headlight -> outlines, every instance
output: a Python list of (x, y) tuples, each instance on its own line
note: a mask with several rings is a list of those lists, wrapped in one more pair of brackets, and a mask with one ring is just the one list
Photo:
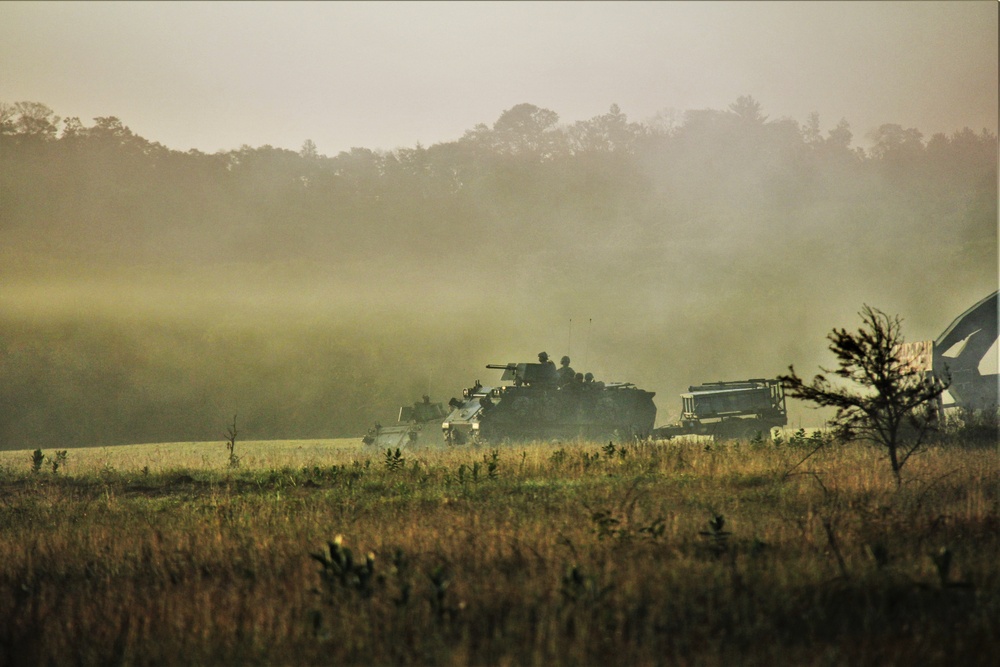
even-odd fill
[(449, 430), (450, 428), (450, 423), (448, 422), (443, 422), (442, 425), (442, 429), (445, 430)]
[(478, 422), (474, 422), (471, 426), (473, 430), (479, 430), (480, 425)]

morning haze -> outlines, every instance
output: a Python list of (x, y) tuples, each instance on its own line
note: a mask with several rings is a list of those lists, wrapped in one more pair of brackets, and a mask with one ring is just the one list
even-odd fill
[(139, 135), (183, 152), (193, 147), (206, 152), (267, 144), (295, 150), (309, 137), (329, 156), (356, 146), (388, 150), (455, 140), (476, 123), (493, 121), (500, 111), (524, 101), (557, 111), (565, 121), (586, 120), (616, 103), (634, 119), (646, 121), (666, 109), (724, 108), (741, 94), (754, 94), (774, 118), (786, 116), (802, 122), (815, 110), (827, 127), (847, 117), (859, 144), (869, 144), (868, 134), (887, 121), (918, 128), (927, 136), (968, 127), (996, 131), (997, 6), (987, 2), (571, 2), (101, 3), (4, 2), (0, 7), (0, 100), (40, 100), (67, 117), (119, 116)]
[[(778, 375), (792, 362), (806, 373), (829, 362), (824, 335), (833, 327), (856, 327), (863, 303), (902, 315), (908, 340), (935, 338), (954, 317), (997, 287), (997, 4), (986, 3), (531, 3), (82, 4), (6, 3), (1, 7), (0, 294), (0, 448), (218, 439), (236, 412), (248, 438), (357, 436), (424, 392), (444, 401), (477, 379), (494, 380), (484, 364), (570, 353), (575, 369), (656, 391), (660, 424), (676, 416), (678, 392), (697, 382)], [(795, 407), (795, 424), (819, 422), (815, 414)]]

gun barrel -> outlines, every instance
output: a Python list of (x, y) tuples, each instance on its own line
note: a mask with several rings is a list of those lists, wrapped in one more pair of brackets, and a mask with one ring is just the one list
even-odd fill
[(516, 370), (517, 365), (513, 363), (507, 364), (489, 364), (485, 367), (488, 369), (511, 370)]

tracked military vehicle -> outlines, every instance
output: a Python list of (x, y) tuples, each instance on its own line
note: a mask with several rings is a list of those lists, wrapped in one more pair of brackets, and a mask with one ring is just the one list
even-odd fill
[(429, 396), (424, 395), (420, 402), (416, 402), (409, 406), (401, 406), (396, 423), (388, 426), (377, 423), (362, 439), (363, 443), (381, 448), (395, 448), (418, 445), (436, 445), (445, 444), (441, 429), (441, 424), (448, 411), (441, 402), (431, 402)]
[(521, 441), (583, 438), (594, 441), (648, 436), (654, 427), (656, 408), (652, 400), (655, 393), (642, 390), (630, 383), (608, 383), (588, 381), (579, 376), (560, 382), (559, 374), (551, 363), (510, 363), (487, 365), (486, 369), (501, 370), (500, 384), (485, 387), (477, 380), (473, 386), (464, 390), (461, 398), (452, 398), (449, 404), (452, 410), (441, 424), (445, 439), (450, 444), (515, 442)]

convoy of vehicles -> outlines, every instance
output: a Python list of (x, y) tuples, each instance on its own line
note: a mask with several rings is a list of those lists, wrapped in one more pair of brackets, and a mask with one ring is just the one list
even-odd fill
[(448, 409), (424, 396), (423, 401), (401, 407), (397, 423), (389, 426), (375, 425), (363, 439), (366, 444), (387, 448), (417, 445), (518, 442), (522, 441), (580, 439), (596, 441), (649, 437), (667, 439), (682, 435), (710, 436), (716, 439), (769, 437), (772, 428), (786, 426), (787, 414), (783, 389), (777, 380), (757, 379), (729, 382), (714, 382), (692, 387), (681, 396), (683, 410), (679, 423), (655, 428), (656, 407), (652, 400), (655, 394), (625, 382), (572, 381), (559, 385), (546, 363), (511, 363), (503, 365), (487, 365), (488, 369), (503, 370), (499, 385), (485, 386), (478, 382), (463, 391), (462, 398), (451, 398)]
[[(691, 385), (681, 396), (682, 408), (680, 421), (654, 429), (656, 410), (652, 393), (627, 382), (603, 383), (570, 371), (567, 357), (558, 371), (542, 352), (537, 363), (489, 364), (486, 368), (503, 371), (499, 383), (486, 387), (477, 381), (457, 398), (451, 398), (447, 407), (424, 396), (422, 401), (401, 408), (397, 423), (386, 428), (378, 424), (364, 437), (364, 443), (388, 448), (415, 445), (489, 443), (578, 438), (595, 441), (641, 437), (664, 439), (687, 435), (726, 439), (770, 437), (773, 429), (788, 425), (784, 388), (778, 380), (762, 378)], [(996, 350), (998, 333), (998, 292), (994, 292), (963, 313), (936, 340), (907, 344), (898, 354), (920, 372), (933, 373), (951, 382), (945, 406), (972, 410), (997, 407), (1000, 388), (996, 366), (987, 356)]]

